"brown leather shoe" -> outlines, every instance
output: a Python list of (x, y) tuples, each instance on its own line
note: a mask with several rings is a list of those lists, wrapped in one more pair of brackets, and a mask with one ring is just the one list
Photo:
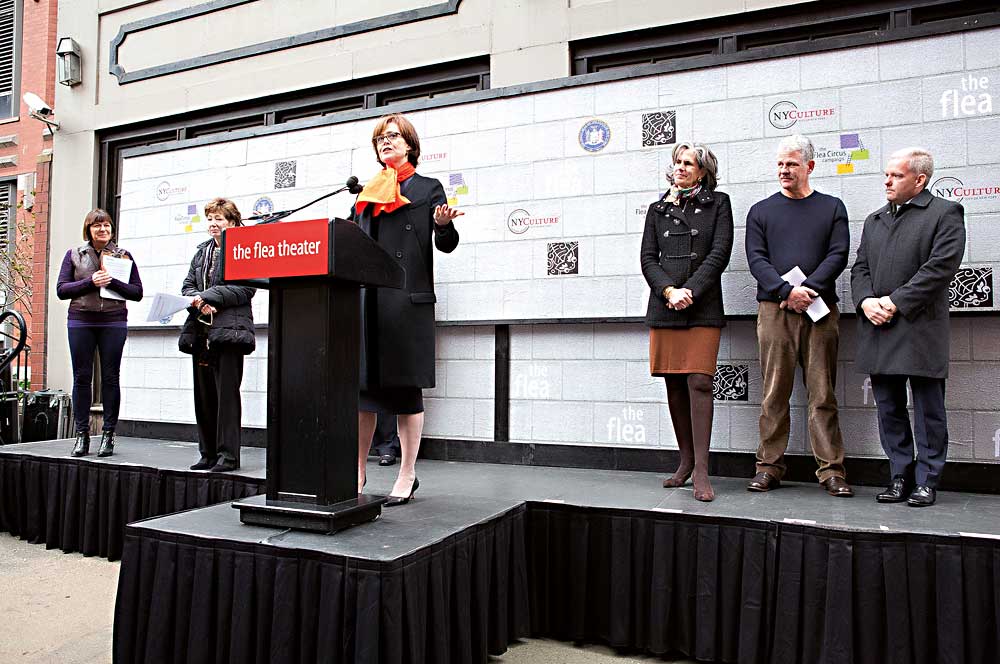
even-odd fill
[(821, 483), (830, 496), (841, 497), (854, 497), (854, 491), (844, 478), (837, 476), (831, 476)]
[(765, 492), (780, 487), (780, 480), (762, 471), (758, 473), (747, 485), (747, 490), (754, 492)]

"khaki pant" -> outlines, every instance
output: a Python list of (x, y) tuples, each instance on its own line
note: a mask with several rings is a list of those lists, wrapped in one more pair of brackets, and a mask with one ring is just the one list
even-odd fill
[(794, 385), (796, 366), (801, 364), (808, 397), (808, 428), (811, 447), (819, 467), (816, 473), (821, 483), (832, 476), (845, 477), (843, 443), (838, 417), (838, 408), (835, 391), (839, 337), (839, 313), (835, 308), (816, 324), (805, 315), (782, 310), (776, 302), (758, 302), (757, 332), (763, 380), (763, 399), (759, 423), (760, 443), (757, 452), (756, 470), (781, 479), (785, 472), (784, 454), (787, 448), (790, 425), (789, 401)]

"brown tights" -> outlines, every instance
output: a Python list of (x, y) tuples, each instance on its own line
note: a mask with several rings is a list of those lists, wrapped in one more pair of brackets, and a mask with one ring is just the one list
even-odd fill
[(668, 404), (675, 433), (680, 452), (680, 464), (674, 475), (663, 482), (663, 487), (681, 487), (690, 476), (694, 485), (694, 497), (704, 502), (715, 499), (708, 472), (709, 452), (714, 411), (713, 390), (713, 377), (705, 374), (670, 374), (665, 376)]

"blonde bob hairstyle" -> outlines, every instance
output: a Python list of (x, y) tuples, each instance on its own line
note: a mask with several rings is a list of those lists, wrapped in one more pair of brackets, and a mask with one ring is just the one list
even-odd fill
[(236, 205), (231, 200), (219, 197), (212, 200), (205, 205), (204, 211), (206, 216), (215, 213), (220, 214), (234, 226), (243, 226), (241, 214)]

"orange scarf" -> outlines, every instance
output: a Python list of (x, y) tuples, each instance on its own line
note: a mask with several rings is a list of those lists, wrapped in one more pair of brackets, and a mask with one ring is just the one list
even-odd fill
[(359, 215), (368, 204), (373, 204), (372, 217), (377, 216), (383, 212), (391, 212), (411, 202), (401, 194), (399, 184), (415, 174), (415, 167), (407, 161), (402, 164), (397, 170), (387, 166), (374, 177), (367, 182), (357, 199), (355, 210)]

